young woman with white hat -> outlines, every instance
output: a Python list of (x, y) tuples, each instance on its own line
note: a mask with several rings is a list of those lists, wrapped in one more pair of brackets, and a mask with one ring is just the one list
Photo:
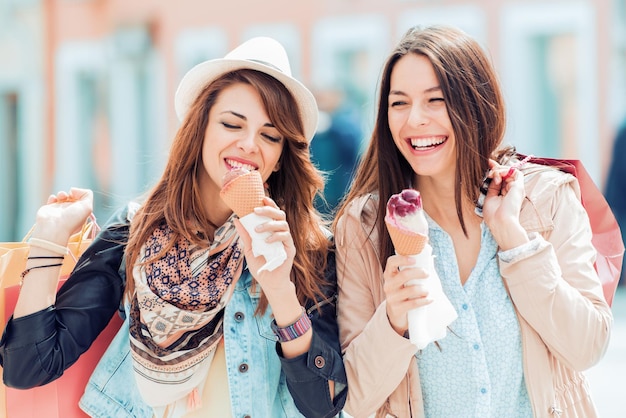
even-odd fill
[[(0, 343), (0, 353), (6, 386), (25, 388), (42, 385), (59, 377), (92, 343), (118, 309), (125, 315), (125, 322), (98, 365), (81, 400), (81, 408), (93, 417), (190, 417), (194, 416), (329, 417), (339, 414), (347, 395), (346, 379), (339, 348), (335, 309), (336, 281), (331, 239), (312, 203), (324, 181), (309, 159), (309, 143), (316, 129), (318, 114), (315, 99), (306, 87), (291, 76), (288, 58), (281, 44), (269, 38), (253, 38), (220, 59), (204, 62), (191, 69), (182, 80), (175, 96), (176, 112), (182, 123), (174, 139), (165, 172), (141, 204), (130, 204), (112, 218), (82, 257), (66, 284), (55, 294), (59, 267), (32, 268), (24, 277), (20, 297)], [(227, 171), (242, 167), (260, 172), (268, 194), (255, 212), (270, 219), (258, 226), (257, 231), (270, 233), (267, 242), (280, 243), (286, 259), (272, 270), (263, 269), (265, 257), (252, 254), (250, 235), (220, 196), (221, 182)], [(39, 210), (32, 237), (52, 245), (31, 248), (32, 256), (45, 256), (62, 246), (92, 212), (92, 192), (82, 188), (54, 194)], [(26, 267), (32, 267), (41, 259), (31, 259)]]

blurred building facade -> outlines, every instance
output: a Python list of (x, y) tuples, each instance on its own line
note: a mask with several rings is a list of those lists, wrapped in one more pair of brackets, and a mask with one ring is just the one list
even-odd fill
[(220, 57), (242, 41), (256, 35), (272, 36), (282, 42), (290, 54), (293, 73), (314, 90), (342, 88), (361, 109), (365, 142), (373, 124), (377, 83), (382, 63), (405, 29), (416, 24), (444, 23), (457, 26), (476, 37), (491, 54), (504, 86), (509, 118), (506, 141), (528, 154), (581, 158), (600, 187), (603, 183), (615, 129), (626, 112), (626, 0), (484, 0), (480, 1), (444, 0), (316, 0), (293, 2), (285, 0), (211, 2), (200, 0), (0, 0), (0, 191), (3, 201), (0, 211), (0, 241), (21, 239), (33, 222), (36, 210), (49, 193), (75, 186), (93, 188), (96, 198), (95, 214), (102, 222), (111, 212), (152, 185), (163, 168), (170, 142), (180, 122), (175, 117), (173, 98), (179, 80), (189, 68), (203, 60)]

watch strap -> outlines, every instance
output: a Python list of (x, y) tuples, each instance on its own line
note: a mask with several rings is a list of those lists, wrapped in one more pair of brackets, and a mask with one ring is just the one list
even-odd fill
[(272, 330), (278, 339), (281, 343), (290, 341), (295, 339), (305, 334), (311, 327), (311, 321), (306, 312), (304, 308), (302, 308), (302, 313), (298, 319), (293, 323), (285, 327), (278, 327), (275, 320), (272, 320), (271, 325)]

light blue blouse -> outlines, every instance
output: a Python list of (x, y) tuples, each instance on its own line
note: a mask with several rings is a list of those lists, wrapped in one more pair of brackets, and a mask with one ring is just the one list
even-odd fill
[(523, 374), (521, 337), (518, 320), (498, 269), (498, 246), (486, 225), (481, 223), (481, 247), (477, 262), (464, 286), (460, 282), (457, 262), (452, 239), (428, 216), (430, 240), (435, 258), (435, 267), (441, 281), (443, 289), (458, 313), (458, 317), (449, 327), (448, 335), (438, 342), (439, 347), (432, 343), (416, 354), (418, 361), (426, 417), (438, 418), (489, 417), (524, 418), (533, 416)]

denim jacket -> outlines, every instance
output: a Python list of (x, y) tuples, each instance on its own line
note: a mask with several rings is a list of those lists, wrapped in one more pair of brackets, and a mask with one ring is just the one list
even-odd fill
[[(271, 308), (262, 316), (254, 316), (260, 294), (252, 291), (252, 278), (247, 270), (242, 273), (225, 312), (224, 333), (231, 405), (233, 416), (288, 417), (303, 416), (318, 417), (332, 417), (340, 412), (347, 396), (346, 377), (339, 346), (335, 307), (336, 283), (334, 253), (330, 253), (323, 299), (318, 301), (321, 309), (317, 310), (314, 301), (307, 301), (306, 308), (312, 321), (313, 337), (309, 351), (293, 359), (285, 359), (270, 327)], [(124, 243), (128, 233), (127, 209), (118, 212), (82, 256), (70, 278), (57, 294), (56, 305), (16, 320), (11, 317), (0, 342), (0, 361), (3, 365), (3, 378), (7, 386), (25, 388), (43, 385), (57, 378), (86, 350), (120, 307), (125, 283)], [(143, 402), (133, 381), (127, 320), (96, 367), (81, 401), (81, 407), (94, 417), (152, 417), (151, 409)], [(332, 401), (328, 388), (329, 379), (335, 382), (336, 393)]]

